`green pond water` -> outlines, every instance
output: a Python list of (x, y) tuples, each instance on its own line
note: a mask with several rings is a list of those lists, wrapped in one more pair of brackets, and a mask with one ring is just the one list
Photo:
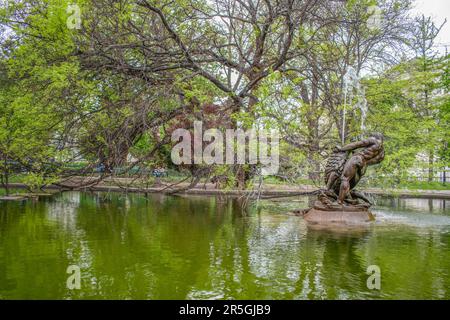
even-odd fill
[[(68, 192), (37, 201), (0, 201), (0, 299), (423, 299), (450, 299), (450, 201), (415, 199), (379, 199), (373, 209), (378, 221), (366, 229), (345, 231), (315, 230), (308, 228), (302, 218), (284, 214), (290, 210), (308, 207), (308, 198), (296, 198), (274, 201), (265, 200), (243, 212), (239, 200), (214, 197), (152, 195), (147, 198), (141, 195)], [(373, 290), (367, 288), (367, 267), (377, 265), (381, 272), (381, 288)], [(73, 265), (80, 267), (81, 289), (69, 289), (67, 268)]]

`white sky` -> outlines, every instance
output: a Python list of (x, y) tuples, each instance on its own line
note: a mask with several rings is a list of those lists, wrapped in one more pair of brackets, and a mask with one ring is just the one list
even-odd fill
[(437, 49), (441, 52), (445, 54), (445, 45), (450, 54), (450, 0), (415, 0), (413, 4), (414, 8), (412, 13), (419, 15), (431, 16), (437, 25), (440, 25), (447, 18), (447, 22), (442, 29), (436, 40)]

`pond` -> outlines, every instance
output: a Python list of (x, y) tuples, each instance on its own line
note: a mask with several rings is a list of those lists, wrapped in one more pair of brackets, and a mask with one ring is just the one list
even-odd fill
[[(450, 299), (450, 201), (417, 199), (379, 198), (373, 210), (378, 221), (367, 229), (344, 231), (315, 230), (307, 227), (302, 218), (285, 214), (290, 210), (308, 207), (308, 198), (265, 200), (243, 212), (241, 202), (235, 199), (216, 197), (151, 195), (94, 193), (67, 192), (37, 201), (0, 202), (0, 299), (7, 299)], [(367, 288), (367, 268), (373, 264), (380, 268), (381, 289)], [(67, 288), (68, 266), (79, 266), (81, 278), (79, 290)]]

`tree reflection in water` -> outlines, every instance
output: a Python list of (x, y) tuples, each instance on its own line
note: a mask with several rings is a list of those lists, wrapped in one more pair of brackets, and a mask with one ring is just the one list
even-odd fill
[[(390, 217), (402, 217), (406, 215), (419, 224), (379, 223), (365, 230), (342, 231), (316, 230), (307, 227), (301, 218), (284, 214), (292, 203), (262, 201), (260, 209), (250, 208), (243, 214), (240, 203), (232, 199), (210, 197), (153, 195), (149, 196), (71, 192), (37, 202), (0, 203), (0, 298), (17, 298), (83, 299), (92, 298), (119, 299), (183, 299), (187, 298), (283, 299), (427, 298), (450, 298), (450, 213), (435, 201), (430, 213), (404, 202), (399, 207), (386, 200), (377, 206), (383, 222)], [(82, 273), (82, 290), (66, 289), (66, 268), (70, 265), (79, 265)], [(366, 286), (368, 265), (378, 265), (381, 269), (381, 290), (369, 290)], [(423, 224), (424, 218), (434, 223)]]

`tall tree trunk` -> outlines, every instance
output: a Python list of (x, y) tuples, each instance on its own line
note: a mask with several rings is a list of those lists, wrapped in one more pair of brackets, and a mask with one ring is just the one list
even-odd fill
[(5, 190), (6, 196), (8, 196), (10, 195), (9, 184), (9, 176), (7, 172), (4, 172), (1, 176), (1, 183), (3, 187)]
[(428, 178), (428, 182), (433, 182), (434, 178), (434, 152), (432, 149), (429, 153), (429, 159)]
[[(245, 190), (247, 183), (250, 179), (251, 174), (250, 170), (255, 165), (236, 164), (236, 185), (239, 190)], [(257, 101), (254, 97), (255, 92), (257, 88), (256, 87), (250, 91), (250, 96), (249, 100), (248, 107), (249, 112), (253, 115), (253, 109), (257, 102)], [(246, 159), (249, 159), (249, 150), (250, 152), (249, 145), (250, 141), (245, 141), (245, 155)], [(245, 131), (252, 128), (244, 126), (242, 129)], [(235, 129), (237, 129), (237, 123), (238, 122), (234, 121)], [(247, 163), (246, 160), (243, 162)]]
[(6, 194), (6, 196), (9, 196), (9, 175), (8, 158), (6, 155), (3, 160), (4, 166), (4, 171), (1, 175), (1, 182), (5, 190)]
[(442, 168), (443, 172), (443, 174), (442, 181), (445, 186), (446, 183), (446, 174), (448, 158), (447, 157), (448, 152), (447, 150), (448, 146), (448, 142), (446, 140), (444, 143), (443, 153), (444, 157), (443, 155), (444, 164)]
[(238, 190), (245, 190), (246, 186), (247, 178), (246, 171), (244, 165), (240, 164), (237, 165), (236, 180)]
[(10, 194), (9, 183), (9, 175), (7, 172), (5, 175), (5, 191), (7, 196), (11, 195)]

